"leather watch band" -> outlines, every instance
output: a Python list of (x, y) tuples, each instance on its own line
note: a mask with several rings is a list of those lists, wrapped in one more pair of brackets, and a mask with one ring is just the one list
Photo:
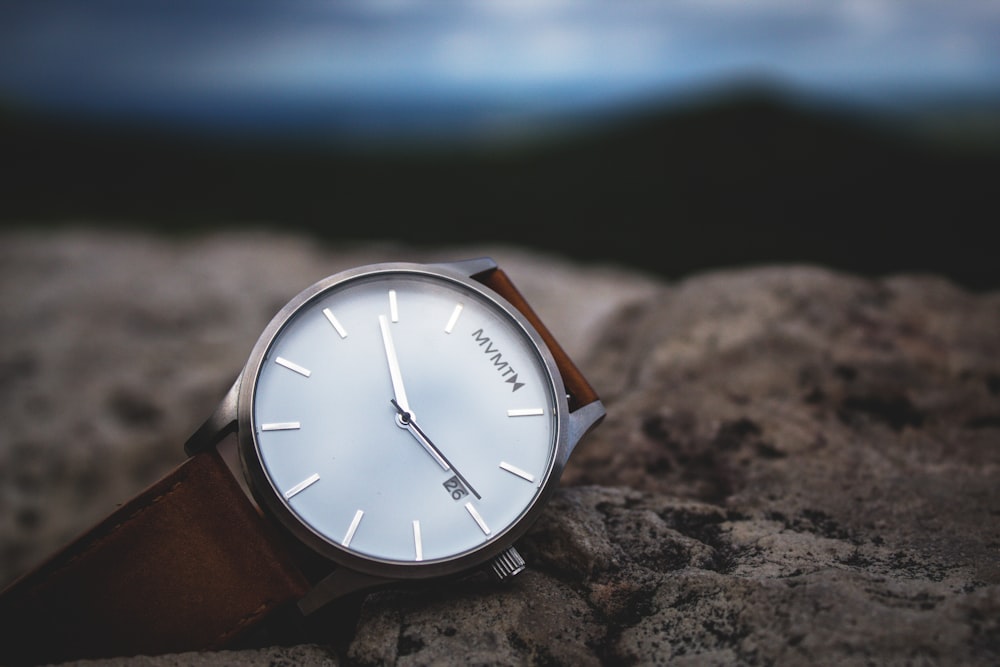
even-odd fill
[(571, 411), (599, 400), (597, 394), (551, 333), (502, 269), (497, 268), (473, 277), (478, 280), (505, 298), (522, 313), (537, 330), (552, 353), (563, 379), (566, 390), (569, 396), (569, 406)]
[(38, 567), (9, 586), (0, 596), (0, 664), (23, 664), (125, 655), (152, 654), (218, 648), (231, 643), (270, 612), (304, 595), (309, 585), (240, 487), (218, 452), (213, 449), (194, 456)]

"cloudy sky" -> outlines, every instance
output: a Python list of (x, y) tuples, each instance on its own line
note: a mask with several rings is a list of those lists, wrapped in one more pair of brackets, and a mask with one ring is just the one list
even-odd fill
[(550, 112), (614, 108), (641, 100), (674, 98), (747, 78), (762, 79), (841, 102), (902, 108), (966, 96), (1000, 99), (1000, 3), (995, 0), (706, 0), (618, 1), (504, 0), (469, 2), (394, 0), (273, 2), (214, 0), (51, 2), (43, 0), (0, 5), (0, 102), (32, 106), (183, 121), (210, 126), (282, 127), (288, 124), (380, 128), (444, 117), (486, 123)]

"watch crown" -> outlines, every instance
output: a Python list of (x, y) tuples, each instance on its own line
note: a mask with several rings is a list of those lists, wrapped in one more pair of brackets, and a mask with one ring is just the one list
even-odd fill
[(502, 581), (520, 573), (525, 569), (525, 561), (514, 547), (512, 546), (493, 558), (491, 565), (493, 572), (498, 580)]

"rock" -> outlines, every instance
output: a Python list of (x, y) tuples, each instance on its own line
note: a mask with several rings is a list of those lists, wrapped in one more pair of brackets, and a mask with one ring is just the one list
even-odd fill
[[(603, 396), (610, 415), (579, 447), (551, 504), (519, 546), (531, 569), (502, 587), (475, 576), (442, 586), (384, 590), (364, 596), (353, 631), (317, 622), (297, 644), (197, 655), (197, 664), (922, 664), (996, 665), (1000, 653), (1000, 293), (973, 294), (937, 277), (915, 275), (868, 279), (809, 266), (776, 266), (712, 272), (667, 284), (611, 266), (584, 266), (512, 248), (473, 250), (499, 258)], [(52, 236), (6, 235), (0, 254), (0, 374), (0, 535), (4, 535), (0, 578), (9, 579), (182, 458), (179, 446), (231, 382), (261, 328), (286, 299), (310, 282), (345, 266), (385, 259), (443, 259), (471, 254), (467, 248), (407, 253), (390, 246), (318, 247), (301, 238), (243, 235), (174, 240), (71, 231)], [(195, 655), (124, 659), (120, 665), (191, 664)]]
[(783, 268), (701, 276), (679, 285), (634, 308), (628, 334), (615, 333), (615, 345), (597, 342), (594, 375), (614, 409), (574, 458), (565, 482), (621, 485), (716, 503), (742, 514), (770, 518), (793, 530), (802, 529), (861, 547), (868, 543), (916, 556), (925, 576), (943, 578), (960, 564), (972, 578), (991, 585), (1000, 582), (1000, 541), (982, 538), (999, 528), (1000, 384), (1000, 294), (971, 295), (937, 278), (915, 277), (868, 281), (817, 269)]
[(212, 652), (191, 652), (162, 656), (142, 656), (114, 658), (99, 660), (81, 660), (63, 664), (84, 667), (213, 667), (221, 665), (238, 665), (242, 667), (339, 667), (345, 664), (337, 655), (328, 648), (320, 645), (304, 644), (295, 646), (276, 646), (250, 650), (231, 650)]

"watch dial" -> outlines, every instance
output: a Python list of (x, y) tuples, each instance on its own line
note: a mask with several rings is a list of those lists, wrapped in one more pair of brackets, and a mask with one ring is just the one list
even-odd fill
[(277, 498), (309, 529), (331, 545), (374, 560), (401, 563), (441, 561), (473, 552), (503, 534), (532, 506), (552, 471), (556, 448), (558, 412), (551, 376), (534, 343), (517, 321), (490, 299), (460, 282), (406, 271), (368, 275), (345, 281), (307, 301), (283, 324), (260, 362), (254, 393), (252, 420), (257, 458)]

